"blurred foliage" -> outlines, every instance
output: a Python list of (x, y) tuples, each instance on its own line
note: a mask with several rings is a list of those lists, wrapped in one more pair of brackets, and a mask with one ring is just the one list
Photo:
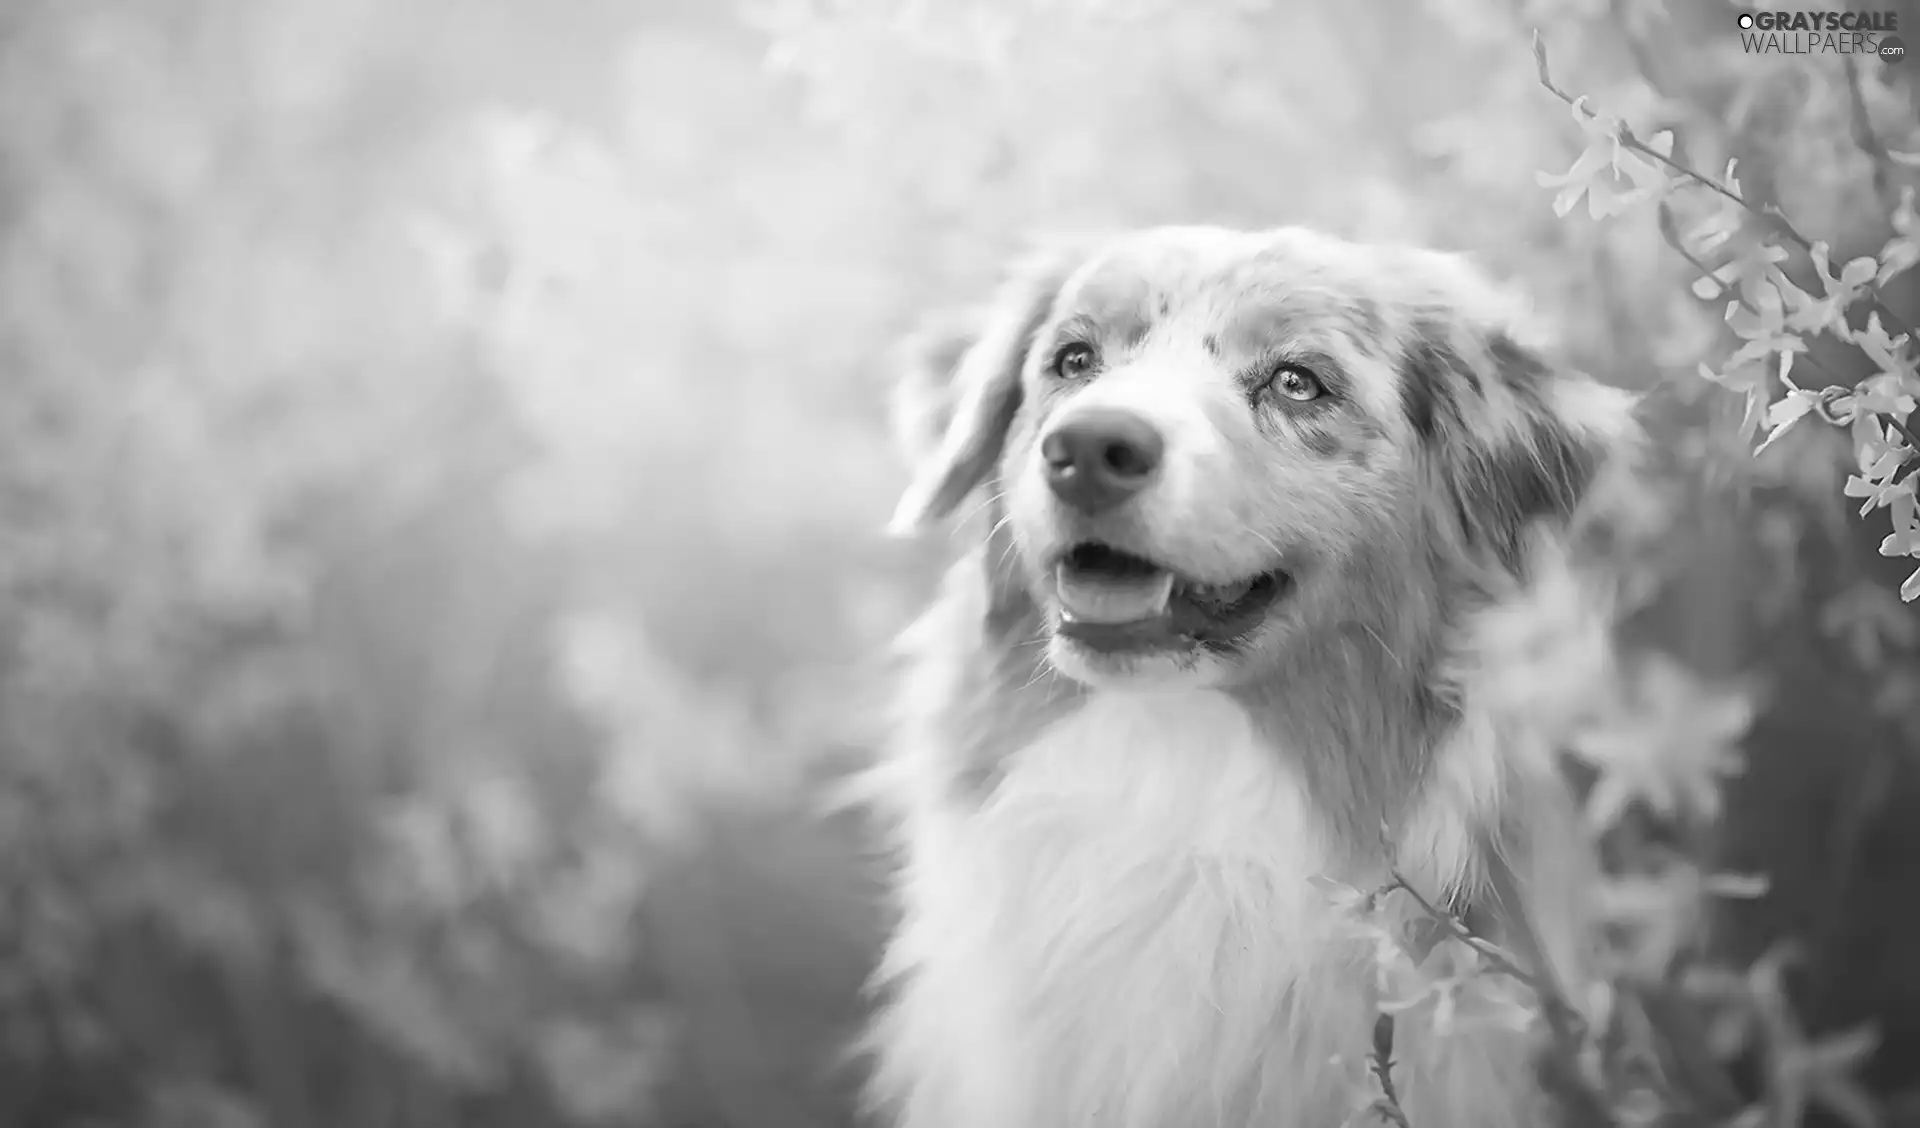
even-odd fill
[[(1644, 546), (1648, 597), (1633, 636), (1676, 661), (1648, 680), (1640, 743), (1602, 745), (1677, 797), (1696, 790), (1648, 767), (1645, 749), (1706, 741), (1673, 762), (1713, 770), (1725, 735), (1672, 685), (1744, 677), (1762, 704), (1707, 853), (1718, 868), (1769, 874), (1770, 893), (1713, 912), (1725, 957), (1743, 966), (1785, 936), (1799, 941), (1798, 1013), (1820, 1031), (1881, 1019), (1875, 1083), (1892, 1085), (1920, 1047), (1911, 820), (1920, 716), (1915, 624), (1871, 527), (1839, 498), (1850, 446), (1838, 429), (1798, 426), (1756, 461), (1739, 427), (1746, 406), (1693, 375), (1737, 340), (1646, 207), (1603, 222), (1557, 216), (1535, 174), (1572, 167), (1585, 137), (1537, 81), (1527, 32), (1544, 31), (1560, 82), (1649, 138), (1667, 129), (1693, 168), (1739, 165), (1745, 190), (1848, 259), (1883, 250), (1911, 167), (1875, 160), (1859, 129), (1911, 154), (1920, 70), (1852, 72), (1830, 57), (1746, 57), (1723, 7), (1630, 0), (1404, 0), (1342, 8), (1210, 0), (778, 0), (741, 9), (702, 0), (536, 4), (12, 0), (0, 16), (0, 846), (0, 1125), (44, 1126), (833, 1125), (849, 1119), (840, 1053), (881, 919), (857, 825), (817, 814), (819, 786), (874, 747), (882, 648), (926, 590), (940, 546), (902, 548), (876, 535), (902, 476), (884, 429), (887, 345), (927, 310), (975, 300), (1029, 233), (1167, 221), (1296, 223), (1470, 251), (1526, 287), (1587, 368), (1648, 395), (1685, 533)], [(1825, 340), (1811, 354), (1849, 383), (1871, 363)], [(1621, 903), (1694, 909), (1644, 881)], [(1881, 291), (1913, 321), (1911, 276)], [(1784, 266), (1809, 293), (1823, 293), (1803, 256)]]

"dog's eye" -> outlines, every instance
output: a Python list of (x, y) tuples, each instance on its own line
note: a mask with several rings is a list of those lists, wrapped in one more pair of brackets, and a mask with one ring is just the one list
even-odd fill
[(1269, 382), (1268, 386), (1284, 397), (1295, 401), (1304, 402), (1316, 399), (1324, 393), (1323, 385), (1313, 373), (1306, 369), (1293, 365), (1281, 365), (1276, 368)]
[(1094, 350), (1086, 344), (1077, 342), (1064, 345), (1056, 352), (1051, 367), (1055, 375), (1067, 379), (1073, 379), (1086, 375), (1092, 368), (1095, 361)]

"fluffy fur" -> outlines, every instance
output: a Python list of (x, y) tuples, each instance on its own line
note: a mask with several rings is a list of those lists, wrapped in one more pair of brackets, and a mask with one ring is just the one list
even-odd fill
[[(968, 549), (901, 647), (908, 667), (886, 785), (899, 826), (901, 919), (880, 976), (887, 999), (872, 1031), (874, 1105), (898, 1128), (1296, 1128), (1332, 1128), (1351, 1115), (1376, 1015), (1371, 948), (1347, 929), (1313, 878), (1377, 887), (1393, 872), (1501, 935), (1524, 920), (1545, 974), (1576, 991), (1581, 978), (1581, 840), (1553, 765), (1521, 754), (1475, 689), (1474, 617), (1523, 585), (1566, 576), (1566, 532), (1596, 480), (1625, 464), (1635, 438), (1626, 396), (1550, 366), (1520, 339), (1512, 310), (1459, 259), (1410, 249), (1361, 247), (1308, 232), (1171, 228), (1053, 247), (1018, 265), (986, 313), (928, 336), (898, 420), (921, 465), (895, 519), (904, 532), (956, 515)], [(1291, 585), (1254, 630), (1231, 643), (1106, 653), (1068, 638), (1049, 569), (1071, 543), (1090, 537), (1142, 554), (1195, 583), (1220, 584), (1275, 569)], [(1509, 1029), (1438, 1033), (1416, 1012), (1399, 1022), (1395, 1076), (1407, 1114), (1419, 1128), (1500, 1128), (1543, 1123), (1527, 1033)], [(1092, 404), (1138, 413), (1167, 437), (1166, 466), (1149, 491), (1111, 515), (1074, 514), (1047, 491), (1037, 451), (1049, 427)], [(1276, 400), (1264, 382), (1281, 363), (1309, 367), (1329, 393), (1306, 405)], [(1066, 380), (1050, 364), (1065, 341), (1096, 350), (1091, 374)]]

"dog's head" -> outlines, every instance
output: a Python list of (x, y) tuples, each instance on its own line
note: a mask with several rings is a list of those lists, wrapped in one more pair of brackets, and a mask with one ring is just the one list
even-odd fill
[(1363, 247), (1297, 228), (1251, 233), (1210, 228), (1168, 228), (1051, 248), (1020, 264), (977, 326), (932, 334), (901, 419), (922, 463), (895, 516), (895, 531), (908, 532), (953, 513), (975, 489), (987, 489), (993, 535), (1009, 538), (1013, 581), (1037, 609), (1053, 667), (1091, 686), (1149, 677), (1223, 686), (1255, 676), (1316, 628), (1421, 592), (1395, 586), (1457, 566), (1518, 570), (1531, 524), (1571, 514), (1600, 464), (1632, 434), (1628, 397), (1577, 375), (1557, 373), (1519, 340), (1494, 290), (1455, 257), (1405, 248)]

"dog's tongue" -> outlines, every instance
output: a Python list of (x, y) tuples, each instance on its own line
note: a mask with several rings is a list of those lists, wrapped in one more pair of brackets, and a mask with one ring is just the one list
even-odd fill
[(1071, 619), (1086, 623), (1119, 624), (1136, 622), (1156, 617), (1167, 609), (1173, 585), (1173, 574), (1163, 571), (1137, 575), (1104, 575), (1063, 566), (1056, 570), (1057, 591), (1064, 612)]

